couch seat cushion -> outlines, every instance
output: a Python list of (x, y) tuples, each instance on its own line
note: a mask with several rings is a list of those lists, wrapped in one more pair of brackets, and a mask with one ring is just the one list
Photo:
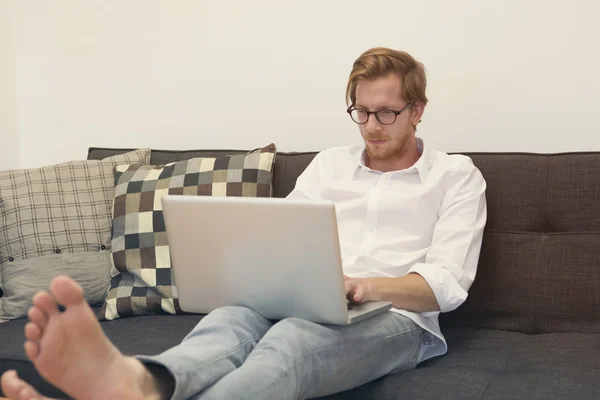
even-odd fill
[(445, 356), (429, 360), (419, 365), (416, 370), (389, 376), (356, 389), (334, 396), (329, 396), (327, 400), (367, 399), (389, 400), (401, 398), (412, 399), (541, 399), (600, 399), (600, 334), (554, 333), (532, 335), (498, 330), (454, 327), (443, 329), (449, 345), (449, 351)]
[(428, 360), (422, 363), (414, 370), (391, 375), (353, 390), (326, 398), (330, 400), (365, 399), (375, 399), (379, 400), (404, 398), (413, 400), (420, 399), (480, 399), (487, 386), (494, 376), (503, 372), (509, 352), (529, 336), (521, 333), (487, 329), (473, 328), (457, 328), (453, 327), (443, 330), (449, 346), (449, 352), (444, 356)]
[[(126, 318), (113, 321), (102, 321), (101, 325), (110, 340), (126, 355), (142, 354), (147, 355), (156, 355), (178, 344), (196, 325), (201, 319), (202, 315), (180, 315), (176, 316), (164, 315), (148, 315), (137, 317)], [(22, 377), (31, 383), (46, 396), (65, 399), (65, 395), (43, 380), (35, 370), (32, 363), (28, 361), (23, 349), (24, 337), (24, 327), (27, 322), (26, 318), (0, 323), (0, 374), (10, 369), (16, 369)], [(101, 308), (97, 307), (93, 309), (98, 314)]]
[[(533, 335), (489, 329), (452, 327), (444, 329), (449, 345), (449, 351), (445, 356), (425, 361), (415, 370), (392, 375), (350, 391), (327, 397), (328, 400), (367, 399), (388, 400), (401, 398), (414, 399), (531, 399), (600, 399), (600, 351), (600, 336), (596, 334), (560, 333)], [(200, 315), (150, 315), (103, 322), (101, 324), (107, 335), (119, 349), (129, 355), (138, 354), (155, 355), (177, 344), (201, 319)], [(44, 382), (26, 360), (23, 350), (23, 328), (26, 321), (22, 319), (0, 324), (0, 373), (11, 368), (17, 368), (22, 376), (47, 395), (61, 397), (60, 393)]]
[(536, 399), (600, 399), (600, 335), (596, 334), (572, 333), (549, 333), (529, 336), (512, 351), (506, 361), (506, 366), (503, 374), (494, 377), (485, 391), (484, 399), (515, 399), (519, 398)]

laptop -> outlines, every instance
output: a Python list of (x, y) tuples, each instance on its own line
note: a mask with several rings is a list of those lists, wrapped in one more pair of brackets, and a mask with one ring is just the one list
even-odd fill
[(223, 197), (168, 195), (161, 198), (171, 257), (173, 274), (181, 309), (186, 312), (205, 314), (223, 306), (243, 306), (254, 310), (266, 318), (274, 320), (295, 317), (323, 324), (345, 325), (355, 323), (391, 309), (391, 302), (369, 302), (361, 304), (351, 304), (346, 300), (336, 217), (334, 204), (327, 201), (317, 201), (265, 198)]

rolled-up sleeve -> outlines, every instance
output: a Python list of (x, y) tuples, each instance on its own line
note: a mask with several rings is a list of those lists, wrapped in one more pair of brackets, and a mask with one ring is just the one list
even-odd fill
[[(487, 215), (485, 194), (486, 184), (482, 175), (469, 158), (463, 157), (449, 173), (450, 184), (447, 190), (439, 212), (439, 218), (434, 229), (431, 245), (424, 262), (413, 265), (408, 272), (420, 274), (431, 288), (435, 296), (441, 312), (448, 312), (457, 308), (466, 300), (469, 289), (475, 278), (477, 267)], [(440, 312), (428, 312), (424, 316), (432, 316)]]

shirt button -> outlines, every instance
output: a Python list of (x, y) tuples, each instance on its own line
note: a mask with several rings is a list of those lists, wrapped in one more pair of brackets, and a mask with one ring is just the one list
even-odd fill
[(15, 261), (14, 256), (13, 258), (12, 256), (8, 258), (9, 262), (14, 262)]
[(105, 245), (101, 245), (100, 248), (102, 250), (106, 250), (106, 246)]
[(56, 249), (55, 252), (56, 254), (60, 254), (61, 253), (61, 249)]

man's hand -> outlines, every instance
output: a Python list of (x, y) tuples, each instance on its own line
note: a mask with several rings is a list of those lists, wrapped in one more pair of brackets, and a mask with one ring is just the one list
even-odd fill
[(388, 277), (352, 278), (344, 276), (345, 289), (347, 298), (350, 302), (357, 303), (362, 303), (370, 301), (392, 301), (393, 307), (414, 312), (420, 312), (439, 311), (440, 309), (435, 296), (430, 286), (421, 275), (414, 273), (409, 273), (408, 275), (400, 277)]
[(350, 302), (360, 304), (369, 301), (376, 301), (378, 300), (373, 286), (367, 278), (352, 278), (344, 276), (345, 289), (347, 298)]

